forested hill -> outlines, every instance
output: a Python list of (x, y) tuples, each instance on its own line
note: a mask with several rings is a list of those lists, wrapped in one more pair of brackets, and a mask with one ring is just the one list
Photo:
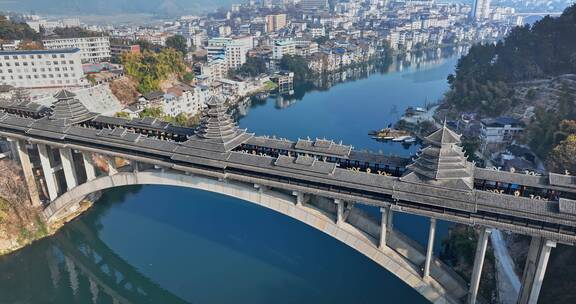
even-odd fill
[(495, 45), (493, 44), (476, 45), (471, 48), (469, 54), (461, 58), (457, 66), (456, 75), (450, 75), (448, 79), (452, 89), (447, 95), (447, 102), (461, 110), (473, 110), (495, 115), (513, 105), (513, 93), (507, 84), (564, 74), (576, 73), (576, 4), (565, 10), (562, 16), (556, 18), (546, 17), (531, 26), (527, 25), (513, 29), (504, 40)]
[(34, 40), (38, 39), (39, 35), (25, 23), (16, 23), (9, 20), (4, 16), (0, 15), (0, 42), (5, 40), (9, 41), (10, 40), (24, 40), (28, 39), (30, 40)]

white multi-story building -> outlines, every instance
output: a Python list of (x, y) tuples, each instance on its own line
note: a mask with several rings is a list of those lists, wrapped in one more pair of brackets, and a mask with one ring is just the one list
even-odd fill
[(179, 84), (169, 88), (168, 88), (166, 93), (161, 100), (161, 107), (164, 113), (174, 117), (181, 113), (187, 114), (189, 116), (194, 116), (201, 112), (204, 105), (204, 99), (199, 88), (194, 87), (183, 84)]
[(90, 63), (106, 61), (110, 60), (111, 56), (110, 51), (110, 42), (109, 37), (101, 36), (103, 37), (68, 38), (48, 39), (43, 40), (43, 44), (45, 48), (50, 50), (70, 48), (76, 48), (80, 49), (82, 62), (85, 63)]
[(67, 87), (85, 85), (86, 83), (82, 67), (80, 49), (41, 50), (0, 52), (0, 84), (9, 85), (14, 87), (31, 88)]
[(213, 38), (208, 41), (208, 45), (206, 49), (208, 54), (208, 60), (211, 61), (221, 59), (226, 63), (228, 68), (236, 69), (246, 62), (246, 55), (249, 50), (253, 49), (254, 45), (254, 40), (252, 36), (243, 36), (245, 37), (229, 38)]
[(481, 120), (481, 138), (482, 144), (484, 148), (489, 145), (495, 144), (499, 144), (510, 143), (521, 134), (524, 130), (524, 126), (521, 121), (513, 118), (505, 117), (500, 117), (492, 119), (485, 119)]
[(490, 8), (491, 0), (475, 0), (473, 8), (471, 17), (473, 18), (471, 19), (478, 21), (488, 19), (490, 15)]
[(273, 48), (272, 59), (279, 60), (281, 60), (283, 56), (288, 55), (295, 55), (296, 53), (296, 47), (297, 43), (292, 40), (288, 39), (286, 40), (275, 40)]
[(229, 69), (234, 69), (238, 68), (243, 65), (246, 61), (246, 56), (249, 50), (253, 49), (254, 45), (254, 41), (252, 36), (248, 36), (244, 37), (236, 38), (226, 45), (225, 50), (225, 60)]

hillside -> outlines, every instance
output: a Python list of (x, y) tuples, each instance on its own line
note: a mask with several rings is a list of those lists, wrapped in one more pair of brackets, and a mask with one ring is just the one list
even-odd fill
[(512, 107), (517, 101), (513, 99), (513, 95), (509, 84), (518, 82), (576, 73), (576, 40), (573, 35), (576, 31), (576, 5), (572, 5), (564, 11), (561, 17), (556, 18), (546, 17), (532, 26), (527, 25), (513, 29), (504, 40), (496, 44), (485, 44), (473, 46), (468, 54), (460, 59), (456, 69), (456, 74), (448, 77), (451, 89), (447, 96), (447, 102), (460, 110), (472, 110), (491, 115), (496, 115)]
[(17, 164), (12, 161), (0, 160), (0, 254), (14, 250), (48, 234), (48, 230), (39, 211), (31, 206), (31, 205), (26, 187)]
[(448, 77), (451, 89), (446, 95), (442, 108), (453, 116), (463, 112), (475, 112), (481, 117), (512, 116), (523, 119), (528, 127), (525, 142), (543, 159), (547, 160), (551, 170), (556, 171), (560, 168), (576, 169), (576, 159), (566, 157), (567, 152), (573, 149), (567, 139), (576, 132), (572, 122), (576, 119), (576, 83), (574, 74), (576, 74), (576, 23), (576, 3), (566, 9), (559, 18), (546, 17), (532, 26), (527, 25), (513, 29), (504, 40), (496, 44), (473, 45), (468, 54), (459, 60), (455, 74)]

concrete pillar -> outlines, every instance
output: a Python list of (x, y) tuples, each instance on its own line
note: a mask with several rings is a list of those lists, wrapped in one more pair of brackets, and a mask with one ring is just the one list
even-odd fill
[(85, 168), (87, 180), (88, 181), (94, 180), (96, 177), (96, 173), (94, 165), (92, 159), (92, 153), (88, 152), (82, 152), (84, 166)]
[(470, 304), (474, 304), (476, 303), (482, 270), (489, 237), (491, 230), (483, 227), (480, 231), (477, 245), (476, 250), (474, 263), (470, 286), (469, 288), (468, 303)]
[(387, 230), (388, 232), (392, 232), (393, 230), (393, 221), (394, 211), (389, 207), (388, 206), (388, 211), (387, 216), (388, 214), (387, 223)]
[(434, 218), (430, 218), (430, 223), (429, 234), (427, 250), (425, 263), (424, 268), (423, 276), (425, 279), (429, 277), (430, 273), (431, 262), (433, 257), (433, 251), (435, 235), (436, 225), (436, 219)]
[(45, 182), (47, 189), (50, 201), (54, 201), (58, 195), (56, 185), (56, 183), (53, 172), (50, 162), (48, 154), (47, 146), (43, 144), (37, 144), (42, 168)]
[(552, 248), (556, 247), (556, 243), (552, 241), (548, 241), (541, 237), (532, 237), (532, 239), (523, 273), (521, 289), (519, 295), (518, 304), (537, 304), (537, 302), (543, 281), (550, 253)]
[(41, 205), (39, 194), (31, 163), (25, 141), (12, 141), (13, 149), (13, 157), (19, 159), (22, 169), (23, 175), (25, 180), (32, 205), (36, 207)]
[(391, 211), (389, 207), (383, 207), (385, 208), (380, 208), (381, 214), (381, 222), (380, 229), (381, 227), (380, 233), (379, 248), (382, 249), (386, 247), (386, 243), (387, 231), (388, 224), (389, 214)]
[(134, 173), (138, 173), (140, 170), (139, 166), (139, 162), (138, 162), (134, 160), (132, 162), (131, 160), (132, 168)]
[(261, 185), (257, 184), (254, 184), (254, 188), (258, 189), (259, 193), (262, 194), (267, 190), (268, 190), (268, 187), (266, 186)]
[(115, 158), (113, 157), (109, 157), (105, 156), (105, 159), (108, 166), (108, 174), (109, 176), (117, 174), (118, 172), (115, 166)]
[(334, 201), (336, 205), (337, 209), (336, 220), (336, 224), (339, 225), (343, 223), (344, 221), (344, 201), (339, 199), (335, 199)]
[(296, 198), (296, 205), (299, 206), (303, 206), (303, 204), (307, 202), (309, 198), (309, 196), (299, 191), (293, 191), (292, 193)]
[(76, 187), (78, 183), (77, 175), (75, 169), (73, 156), (71, 148), (60, 148), (60, 154), (62, 162), (62, 166), (64, 173), (67, 187), (68, 191)]

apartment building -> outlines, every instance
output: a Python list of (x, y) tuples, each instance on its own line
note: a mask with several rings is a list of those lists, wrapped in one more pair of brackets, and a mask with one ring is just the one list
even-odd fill
[(267, 32), (275, 32), (285, 27), (286, 27), (287, 22), (286, 21), (286, 14), (277, 14), (275, 15), (267, 15), (266, 18), (266, 28)]
[(81, 61), (81, 50), (75, 49), (40, 50), (0, 52), (0, 84), (16, 87), (29, 88), (67, 87), (85, 85), (86, 83)]
[(66, 49), (76, 48), (80, 49), (82, 63), (93, 63), (107, 61), (111, 58), (110, 42), (109, 37), (102, 36), (102, 37), (67, 38), (49, 39), (43, 40), (44, 47), (49, 50)]
[(281, 60), (284, 55), (295, 55), (296, 53), (296, 47), (297, 43), (292, 40), (288, 39), (286, 40), (277, 40), (274, 42), (273, 49), (272, 59), (277, 60)]

